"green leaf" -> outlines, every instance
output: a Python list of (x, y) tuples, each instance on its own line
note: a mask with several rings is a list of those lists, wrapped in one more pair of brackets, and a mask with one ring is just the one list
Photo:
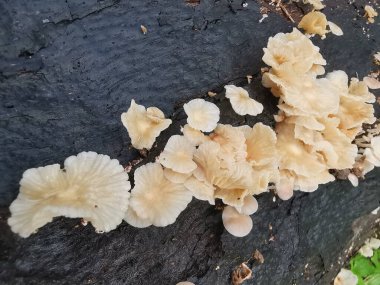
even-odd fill
[(364, 282), (363, 278), (358, 276), (358, 281), (357, 285), (366, 285)]
[(368, 277), (364, 280), (364, 284), (367, 285), (379, 285), (380, 283), (380, 273), (376, 274), (375, 274)]
[(376, 268), (374, 264), (371, 261), (371, 260), (365, 257), (360, 254), (358, 254), (353, 258), (351, 259), (350, 263), (351, 267), (351, 271), (359, 277), (365, 278), (366, 277), (376, 272)]
[(372, 263), (375, 265), (376, 269), (376, 271), (380, 273), (380, 249), (378, 249), (374, 251), (374, 255), (371, 258)]

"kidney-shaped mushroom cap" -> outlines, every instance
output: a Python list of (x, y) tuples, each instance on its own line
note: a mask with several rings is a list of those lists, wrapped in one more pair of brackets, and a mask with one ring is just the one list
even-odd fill
[(170, 181), (165, 177), (161, 165), (157, 163), (149, 163), (136, 169), (134, 176), (135, 185), (131, 192), (130, 206), (138, 217), (153, 224), (153, 225), (163, 227), (173, 223), (179, 215), (186, 207), (190, 202), (192, 198), (192, 194), (181, 184), (174, 183)]
[(194, 129), (206, 132), (210, 132), (215, 129), (219, 120), (220, 116), (220, 111), (218, 107), (214, 104), (210, 102), (208, 102), (203, 99), (193, 99), (184, 105), (184, 110), (188, 117), (186, 122)]
[(352, 271), (342, 268), (338, 275), (336, 277), (334, 281), (334, 285), (357, 285), (358, 281), (358, 278)]
[(303, 17), (298, 25), (298, 28), (302, 28), (303, 29), (309, 34), (317, 34), (321, 36), (325, 35), (328, 31), (326, 28), (328, 23), (325, 14), (322, 13), (317, 11), (312, 11), (307, 14)]
[(244, 88), (233, 85), (227, 85), (223, 87), (226, 89), (226, 98), (229, 99), (233, 109), (236, 113), (242, 116), (247, 115), (255, 116), (263, 112), (263, 105), (260, 103), (249, 97), (249, 93)]
[(230, 206), (228, 206), (224, 208), (222, 216), (223, 223), (226, 230), (231, 234), (237, 237), (243, 237), (249, 234), (253, 226), (252, 220), (250, 216), (245, 215), (241, 214), (234, 208)]
[(163, 151), (160, 156), (159, 160), (161, 164), (165, 167), (172, 169), (174, 171), (181, 173), (191, 173), (197, 166), (193, 159), (193, 155), (195, 151), (195, 146), (190, 143), (184, 136), (176, 135), (172, 135), (169, 139)]
[(165, 119), (164, 115), (162, 111), (155, 107), (151, 107), (146, 110), (144, 106), (136, 104), (132, 99), (130, 107), (127, 112), (126, 112), (121, 115), (121, 120), (123, 124), (127, 129), (129, 136), (130, 136), (132, 145), (137, 149), (141, 149), (145, 148), (150, 149), (153, 145), (156, 139), (162, 131), (169, 127), (172, 122), (170, 119)]
[(244, 196), (243, 205), (239, 211), (242, 214), (247, 215), (251, 215), (255, 213), (258, 209), (258, 203), (256, 199), (251, 195), (247, 195), (245, 198)]
[(37, 168), (30, 169), (24, 172), (23, 177), (20, 182), (20, 192), (16, 200), (10, 205), (12, 216), (7, 220), (12, 230), (23, 237), (27, 237), (39, 228), (51, 221), (54, 217), (61, 216), (73, 218), (83, 218), (91, 223), (98, 232), (108, 232), (121, 223), (128, 206), (128, 202), (130, 185), (127, 174), (117, 160), (94, 152), (83, 152), (75, 156), (71, 156), (64, 161), (65, 171), (62, 170), (58, 164)]

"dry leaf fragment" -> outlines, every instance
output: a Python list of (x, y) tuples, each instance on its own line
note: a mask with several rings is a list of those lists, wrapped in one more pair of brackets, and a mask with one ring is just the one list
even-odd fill
[(231, 277), (232, 285), (238, 285), (242, 284), (245, 280), (252, 278), (252, 270), (245, 264), (247, 263), (243, 263), (240, 265), (232, 272)]
[(211, 91), (207, 91), (209, 92), (207, 93), (209, 97), (213, 97), (217, 95), (217, 93)]
[(256, 249), (253, 255), (253, 258), (257, 261), (262, 264), (263, 262), (264, 264), (264, 257), (260, 251)]
[(142, 32), (144, 35), (147, 34), (148, 31), (147, 28), (143, 25), (140, 26)]

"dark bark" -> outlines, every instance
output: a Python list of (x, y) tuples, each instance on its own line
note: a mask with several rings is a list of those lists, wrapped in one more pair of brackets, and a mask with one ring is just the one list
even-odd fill
[[(231, 82), (244, 85), (246, 74), (255, 75), (254, 83), (249, 86), (252, 95), (265, 105), (265, 112), (254, 119), (235, 116), (228, 102), (220, 96), (214, 99), (223, 111), (222, 122), (236, 125), (260, 121), (273, 126), (272, 116), (276, 111), (276, 99), (260, 85), (259, 72), (264, 65), (261, 59), (268, 37), (280, 32), (289, 32), (292, 26), (283, 15), (272, 13), (259, 25), (260, 5), (255, 1), (245, 1), (249, 4), (245, 9), (239, 1), (203, 1), (196, 7), (185, 6), (185, 1), (137, 1), (88, 0), (84, 1), (0, 0), (0, 7), (0, 136), (0, 283), (11, 284), (174, 284), (179, 281), (190, 280), (197, 284), (228, 284), (231, 271), (257, 249), (264, 255), (265, 263), (253, 267), (254, 278), (246, 284), (328, 284), (357, 245), (373, 231), (380, 216), (369, 213), (380, 205), (379, 170), (375, 170), (355, 189), (345, 180), (331, 183), (310, 194), (299, 193), (289, 201), (273, 201), (270, 192), (259, 197), (259, 212), (253, 215), (254, 229), (246, 238), (234, 238), (223, 229), (220, 211), (204, 202), (194, 200), (173, 225), (163, 228), (136, 229), (124, 223), (108, 234), (96, 234), (90, 224), (83, 228), (77, 219), (58, 218), (27, 239), (22, 239), (11, 233), (6, 223), (9, 205), (18, 193), (18, 183), (25, 169), (61, 162), (68, 156), (88, 149), (107, 154), (125, 164), (140, 155), (130, 145), (129, 137), (119, 118), (121, 113), (126, 111), (132, 98), (145, 106), (157, 106), (173, 118), (174, 124), (158, 139), (158, 145), (143, 162), (154, 159), (170, 135), (178, 132), (185, 117), (181, 109), (182, 103), (192, 98), (203, 96), (210, 90), (221, 92), (224, 84)], [(329, 34), (325, 40), (313, 39), (328, 62), (327, 71), (343, 69), (351, 76), (364, 76), (377, 68), (372, 62), (372, 54), (379, 50), (380, 29), (378, 23), (367, 25), (362, 17), (364, 1), (356, 1), (354, 5), (341, 0), (327, 1), (327, 18), (341, 26), (345, 33), (341, 38)], [(139, 25), (147, 26), (148, 34), (142, 35)]]

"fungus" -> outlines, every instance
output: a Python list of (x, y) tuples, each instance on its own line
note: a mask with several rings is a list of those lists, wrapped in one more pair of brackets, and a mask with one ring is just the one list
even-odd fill
[(129, 224), (134, 227), (141, 228), (145, 228), (151, 226), (152, 224), (151, 220), (149, 219), (139, 217), (136, 212), (132, 207), (129, 207), (125, 215), (124, 220)]
[(171, 170), (173, 169), (168, 168), (164, 168), (164, 176), (169, 180), (174, 183), (184, 183), (192, 174), (191, 172), (187, 173), (181, 173)]
[(237, 237), (243, 237), (249, 234), (253, 226), (253, 224), (252, 220), (250, 216), (241, 214), (234, 208), (230, 206), (228, 206), (224, 208), (222, 216), (223, 224), (226, 230), (231, 234)]
[(223, 87), (226, 89), (226, 98), (229, 99), (233, 109), (236, 113), (242, 116), (247, 115), (255, 116), (263, 112), (263, 105), (260, 103), (249, 97), (249, 93), (245, 89), (241, 87), (237, 87), (233, 85), (227, 85)]
[(330, 30), (334, 35), (341, 36), (343, 35), (343, 31), (342, 30), (339, 26), (334, 23), (330, 21), (328, 21), (328, 25), (330, 29)]
[(374, 137), (371, 139), (370, 146), (368, 147), (364, 150), (365, 160), (371, 164), (378, 167), (380, 166), (380, 136), (376, 136), (378, 137)]
[[(310, 71), (315, 66), (326, 65), (326, 62), (319, 52), (319, 48), (312, 43), (310, 39), (309, 39), (297, 29), (295, 27), (291, 33), (279, 33), (274, 36), (269, 38), (267, 46), (264, 50), (264, 55), (262, 59), (266, 64), (270, 66), (276, 71), (284, 64), (287, 63), (290, 70), (290, 74), (303, 74)], [(263, 85), (266, 87), (273, 87), (271, 86), (265, 86), (264, 82), (267, 72), (263, 75)]]
[(219, 120), (220, 116), (220, 111), (218, 107), (214, 104), (210, 102), (208, 102), (203, 99), (194, 99), (184, 105), (184, 110), (188, 117), (186, 122), (194, 129), (206, 132), (210, 132), (215, 129)]
[(319, 10), (323, 9), (325, 7), (322, 2), (324, 0), (302, 0), (305, 2), (303, 3), (308, 3), (312, 5), (313, 5), (314, 9)]
[(364, 76), (363, 81), (368, 87), (368, 88), (373, 89), (378, 89), (380, 88), (380, 84), (379, 80), (375, 79), (377, 78), (369, 77), (365, 77)]
[(183, 173), (191, 173), (197, 166), (193, 160), (192, 161), (195, 148), (184, 136), (176, 135), (172, 135), (169, 139), (164, 149), (159, 158), (159, 161), (164, 167), (169, 168), (176, 172)]
[(370, 5), (366, 5), (364, 8), (365, 12), (364, 17), (367, 17), (368, 22), (370, 23), (374, 23), (375, 19), (374, 21), (374, 18), (379, 15), (378, 14), (376, 10), (371, 6)]
[(195, 146), (199, 146), (200, 144), (209, 140), (210, 140), (208, 136), (204, 135), (201, 131), (194, 129), (187, 124), (182, 128), (181, 127), (181, 131), (186, 139)]
[(328, 24), (326, 16), (322, 13), (318, 11), (312, 11), (305, 15), (301, 20), (298, 25), (298, 28), (301, 28), (305, 30), (307, 34), (317, 34), (321, 36), (324, 36), (328, 31), (326, 28)]
[(261, 123), (258, 123), (253, 126), (249, 132), (246, 137), (247, 153), (247, 159), (252, 165), (259, 166), (263, 166), (268, 164), (272, 164), (277, 162), (277, 153), (276, 142), (277, 140), (275, 132), (268, 126)]
[(135, 185), (131, 192), (130, 205), (131, 209), (134, 210), (137, 217), (151, 223), (155, 226), (163, 227), (173, 223), (179, 215), (191, 201), (192, 197), (191, 193), (181, 184), (174, 183), (170, 181), (164, 176), (164, 172), (160, 164), (156, 163), (149, 163), (136, 169), (134, 176), (135, 181)]
[(64, 170), (61, 169), (59, 164), (50, 165), (43, 167), (29, 169), (25, 171), (20, 182), (20, 192), (17, 198), (10, 206), (11, 216), (7, 221), (13, 231), (23, 237), (27, 237), (39, 228), (52, 221), (53, 217), (62, 216), (73, 218), (82, 218), (92, 223), (97, 232), (107, 232), (114, 229), (121, 223), (128, 206), (130, 184), (128, 180), (128, 175), (118, 161), (107, 156), (91, 152), (83, 152), (75, 156), (68, 157), (64, 163)]
[(358, 278), (352, 271), (342, 268), (341, 270), (334, 280), (334, 285), (357, 285), (358, 283)]
[(175, 285), (196, 285), (194, 283), (187, 281), (182, 281), (184, 282), (180, 282)]
[(195, 177), (191, 177), (185, 181), (184, 185), (193, 195), (196, 199), (207, 201), (212, 205), (216, 204), (215, 203), (214, 193), (215, 191), (215, 187), (206, 181), (201, 181), (195, 178)]
[(255, 213), (258, 209), (258, 203), (256, 199), (251, 195), (247, 195), (243, 200), (243, 205), (240, 209), (236, 209), (242, 214), (247, 215), (251, 215)]
[(293, 195), (293, 191), (295, 187), (294, 183), (295, 179), (294, 177), (290, 172), (285, 170), (281, 170), (278, 182), (276, 184), (276, 190), (277, 194), (281, 200), (289, 200)]
[(132, 98), (130, 107), (127, 112), (123, 113), (121, 116), (121, 120), (123, 124), (127, 129), (129, 135), (133, 146), (138, 149), (144, 149), (142, 148), (150, 149), (153, 145), (156, 139), (162, 131), (169, 127), (172, 122), (170, 119), (166, 119), (162, 111), (155, 107), (151, 107), (146, 109), (144, 106), (136, 104)]

